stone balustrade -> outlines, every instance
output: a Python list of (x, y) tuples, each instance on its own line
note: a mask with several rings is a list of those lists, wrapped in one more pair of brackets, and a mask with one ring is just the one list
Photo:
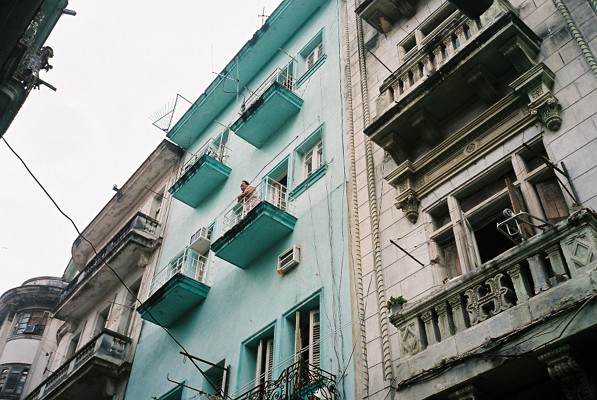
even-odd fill
[(127, 353), (128, 343), (130, 343), (130, 339), (120, 334), (104, 329), (68, 359), (55, 371), (26, 397), (25, 400), (40, 400), (45, 398), (57, 387), (64, 382), (91, 359), (95, 357), (101, 359), (103, 365), (112, 365), (117, 369), (124, 361)]
[[(411, 357), (451, 337), (457, 336), (503, 312), (530, 301), (534, 297), (557, 286), (580, 277), (589, 269), (597, 266), (597, 220), (591, 211), (581, 210), (573, 214), (567, 219), (534, 236), (472, 272), (454, 279), (441, 288), (421, 300), (410, 303), (400, 310), (392, 310), (391, 321), (399, 330), (400, 359)], [(537, 314), (536, 320), (546, 316)]]

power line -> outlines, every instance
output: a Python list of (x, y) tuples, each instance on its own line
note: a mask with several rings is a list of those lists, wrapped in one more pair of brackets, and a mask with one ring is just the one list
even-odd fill
[[(80, 238), (82, 239), (90, 245), (96, 257), (100, 255), (99, 254), (95, 247), (80, 231), (73, 219), (64, 212), (41, 183), (36, 177), (24, 161), (9, 144), (3, 136), (2, 139), (12, 153), (16, 156), (23, 165), (27, 171), (47, 196), (62, 215), (68, 220), (69, 220)], [(132, 297), (140, 304), (142, 304), (136, 293), (134, 293), (113, 268), (107, 262), (104, 257), (101, 257), (101, 262), (105, 264)], [(158, 323), (158, 324), (167, 334), (185, 353), (189, 353), (179, 340), (175, 338), (173, 334), (165, 327)], [(193, 359), (190, 359), (192, 363), (213, 387), (215, 390), (219, 390), (213, 382), (206, 375)], [(152, 320), (157, 322), (158, 320), (147, 310), (148, 315)]]

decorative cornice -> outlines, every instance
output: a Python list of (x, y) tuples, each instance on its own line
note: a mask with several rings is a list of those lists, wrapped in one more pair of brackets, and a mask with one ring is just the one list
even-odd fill
[[(553, 0), (556, 6), (562, 15), (571, 34), (576, 41), (580, 48), (584, 57), (591, 68), (594, 74), (597, 75), (597, 62), (592, 52), (585, 39), (580, 31), (578, 26), (576, 22), (573, 18), (568, 9), (562, 0)], [(595, 1), (590, 0), (591, 6), (597, 10), (595, 5)]]

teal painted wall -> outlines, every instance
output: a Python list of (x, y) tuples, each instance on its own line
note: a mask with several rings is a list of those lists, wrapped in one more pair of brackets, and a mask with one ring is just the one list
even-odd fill
[[(300, 59), (299, 52), (323, 29), (324, 62), (301, 83), (296, 92), (304, 101), (301, 111), (287, 122), (262, 148), (258, 149), (231, 133), (228, 144), (231, 151), (229, 162), (232, 171), (228, 180), (194, 209), (174, 199), (158, 265), (158, 271), (188, 245), (190, 236), (198, 229), (216, 222), (212, 242), (220, 236), (223, 214), (235, 203), (241, 180), (246, 179), (255, 185), (279, 164), (287, 159), (289, 190), (298, 186), (303, 179), (301, 156), (296, 150), (299, 145), (321, 126), (326, 167), (325, 174), (299, 195), (293, 203), (293, 213), (298, 219), (294, 232), (276, 243), (246, 270), (239, 269), (209, 253), (210, 290), (206, 300), (168, 329), (192, 355), (217, 363), (223, 360), (231, 367), (229, 396), (233, 397), (248, 389), (253, 378), (254, 360), (244, 344), (263, 333), (274, 332), (274, 378), (291, 363), (294, 346), (294, 311), (306, 302), (319, 303), (321, 314), (321, 368), (338, 376), (344, 374), (338, 384), (344, 399), (354, 398), (354, 382), (352, 360), (352, 334), (348, 245), (349, 235), (346, 193), (345, 136), (343, 122), (343, 84), (341, 58), (341, 11), (338, 2), (324, 1), (322, 7), (306, 21), (298, 31), (289, 36), (283, 48), (290, 55)], [(199, 389), (208, 389), (208, 384), (191, 363), (179, 354), (181, 348), (159, 327), (145, 321), (132, 369), (126, 397), (130, 399), (147, 399), (161, 396), (174, 386), (166, 376)], [(283, 277), (276, 273), (277, 256), (294, 244), (301, 247), (301, 263)], [(276, 67), (284, 67), (290, 58), (278, 50), (247, 86), (254, 90)], [(215, 120), (229, 126), (238, 118), (241, 100), (224, 108)], [(195, 152), (208, 140), (224, 129), (214, 121), (188, 150)], [(197, 393), (184, 388), (182, 398), (189, 398)], [(284, 1), (291, 16), (295, 1)], [(207, 370), (210, 366), (199, 364)]]

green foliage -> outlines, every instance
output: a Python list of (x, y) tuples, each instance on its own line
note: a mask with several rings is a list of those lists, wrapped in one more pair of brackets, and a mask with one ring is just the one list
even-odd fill
[(386, 307), (390, 310), (393, 306), (398, 304), (401, 305), (407, 302), (407, 300), (401, 295), (397, 297), (391, 296), (390, 298), (386, 303)]

